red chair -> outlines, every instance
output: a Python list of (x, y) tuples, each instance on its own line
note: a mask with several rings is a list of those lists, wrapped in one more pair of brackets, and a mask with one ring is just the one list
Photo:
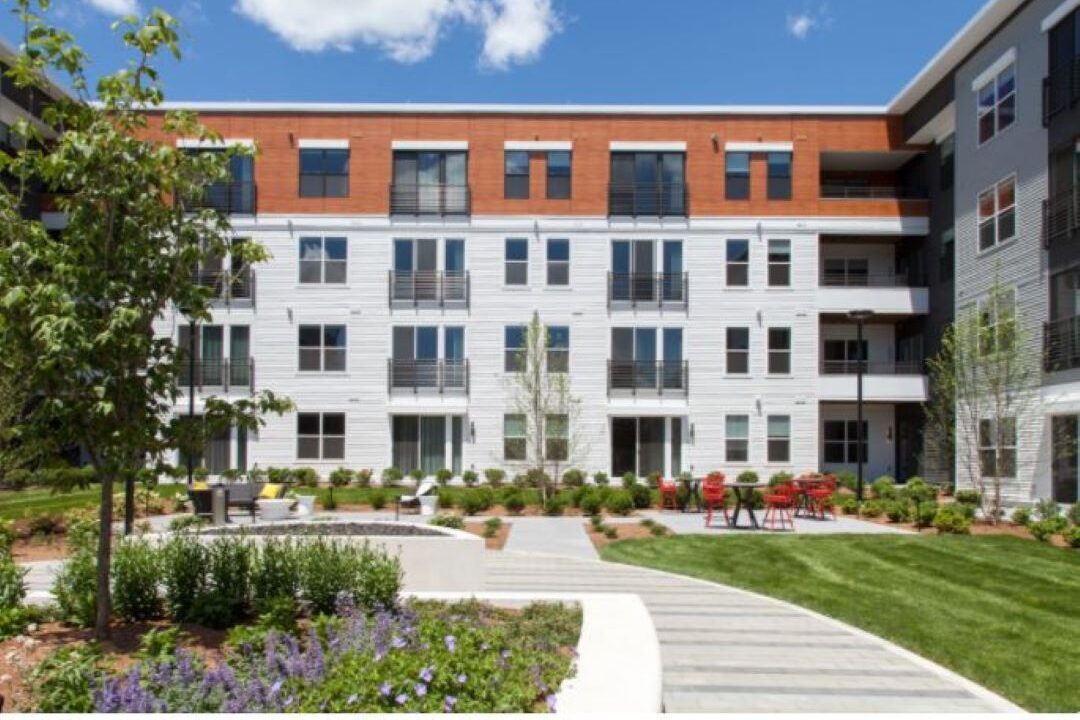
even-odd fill
[(726, 489), (724, 485), (724, 473), (711, 473), (702, 484), (702, 496), (706, 511), (705, 528), (711, 527), (714, 509), (719, 509), (723, 514), (726, 523), (730, 524), (730, 518), (726, 504)]
[(669, 507), (673, 510), (679, 510), (677, 497), (678, 485), (674, 480), (665, 479), (661, 477), (658, 481), (658, 487), (660, 495), (660, 507), (661, 511)]
[(798, 490), (793, 483), (784, 483), (773, 488), (771, 492), (763, 497), (766, 508), (762, 524), (775, 530), (779, 522), (780, 529), (785, 529), (785, 524), (794, 530), (793, 511)]
[(811, 489), (807, 491), (807, 495), (813, 515), (823, 520), (826, 519), (826, 514), (831, 515), (834, 520), (836, 519), (833, 498), (835, 494), (837, 483), (834, 475), (826, 475)]

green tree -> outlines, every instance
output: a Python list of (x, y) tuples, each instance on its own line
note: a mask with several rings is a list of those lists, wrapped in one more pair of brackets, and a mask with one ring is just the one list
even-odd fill
[[(14, 0), (24, 29), (23, 46), (8, 75), (18, 85), (44, 89), (46, 73), (67, 83), (74, 97), (59, 98), (43, 111), (44, 124), (59, 131), (48, 139), (26, 121), (14, 127), (27, 147), (12, 157), (0, 156), (0, 172), (13, 180), (0, 191), (0, 347), (22, 347), (35, 359), (24, 379), (42, 397), (15, 424), (22, 443), (84, 447), (101, 483), (100, 534), (97, 555), (96, 635), (106, 638), (109, 628), (113, 488), (122, 483), (131, 488), (141, 468), (163, 469), (185, 431), (172, 409), (180, 393), (178, 349), (172, 339), (155, 334), (153, 322), (177, 308), (197, 323), (211, 318), (211, 289), (199, 285), (193, 272), (207, 259), (231, 253), (244, 264), (266, 260), (267, 251), (254, 241), (231, 246), (228, 219), (210, 209), (191, 212), (173, 198), (199, 198), (211, 182), (226, 181), (232, 148), (222, 153), (189, 154), (169, 142), (152, 141), (147, 112), (165, 99), (155, 64), (163, 52), (180, 59), (176, 21), (157, 9), (141, 20), (130, 16), (114, 24), (132, 58), (125, 69), (99, 78), (92, 92), (85, 74), (86, 57), (69, 33), (48, 24), (49, 0)], [(204, 416), (209, 427), (234, 424), (256, 429), (267, 412), (288, 412), (291, 403), (266, 391), (237, 402), (207, 401)], [(37, 185), (54, 194), (68, 224), (58, 233), (47, 232), (41, 221), (24, 219), (19, 211), (28, 189)], [(161, 130), (168, 136), (221, 142), (190, 113), (162, 113)]]
[(924, 472), (931, 478), (945, 477), (950, 487), (956, 487), (955, 464), (956, 460), (955, 355), (954, 327), (950, 325), (943, 331), (938, 352), (927, 361), (930, 397), (923, 407), (922, 447)]

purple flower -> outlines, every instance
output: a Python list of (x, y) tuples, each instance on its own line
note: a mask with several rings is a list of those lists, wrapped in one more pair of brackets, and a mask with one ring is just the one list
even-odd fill
[(444, 701), (444, 712), (448, 713), (452, 712), (457, 702), (456, 697), (451, 695), (446, 695)]
[(430, 683), (433, 677), (433, 673), (430, 666), (422, 668), (419, 674), (419, 678), (426, 683)]
[(462, 673), (458, 675), (456, 679), (459, 684), (464, 684), (468, 681), (468, 676), (464, 673)]
[(399, 636), (395, 636), (391, 642), (391, 646), (396, 649), (400, 649), (405, 647), (407, 643), (404, 639)]
[(399, 693), (395, 698), (395, 702), (399, 705), (404, 705), (408, 701), (409, 697), (406, 693)]
[(356, 703), (358, 698), (357, 694), (351, 694), (347, 699), (346, 703), (349, 705), (355, 704)]
[(417, 697), (424, 697), (427, 693), (427, 685), (420, 683), (416, 683), (414, 686), (414, 691)]
[(500, 655), (503, 660), (508, 659), (511, 655), (510, 651), (508, 649), (504, 649), (501, 653)]
[(456, 638), (452, 635), (447, 635), (444, 639), (447, 648), (451, 653), (455, 651), (456, 647)]
[(379, 692), (381, 696), (385, 697), (389, 697), (392, 692), (392, 688), (389, 682), (385, 682), (380, 685)]
[(550, 712), (555, 712), (556, 708), (556, 697), (553, 693), (546, 696), (546, 703), (548, 708)]

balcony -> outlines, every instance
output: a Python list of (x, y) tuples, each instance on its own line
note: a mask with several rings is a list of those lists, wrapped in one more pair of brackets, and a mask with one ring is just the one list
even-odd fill
[[(924, 373), (922, 361), (867, 361), (863, 363), (863, 375), (919, 375)], [(859, 362), (855, 360), (822, 360), (821, 373), (825, 375), (854, 375), (858, 373)]]
[(389, 301), (391, 307), (448, 307), (465, 308), (469, 307), (470, 291), (470, 277), (468, 271), (389, 271)]
[(1047, 246), (1054, 241), (1067, 239), (1073, 233), (1080, 229), (1080, 184), (1073, 189), (1057, 195), (1043, 202), (1043, 230), (1044, 242)]
[[(869, 402), (925, 402), (927, 398), (927, 378), (923, 370), (922, 363), (917, 361), (869, 361), (864, 364), (863, 387), (863, 400)], [(821, 401), (844, 402), (855, 402), (858, 396), (857, 361), (822, 361), (818, 383), (818, 396)]]
[(1044, 341), (1043, 346), (1045, 372), (1056, 372), (1080, 367), (1080, 315), (1049, 322), (1044, 325)]
[(628, 217), (686, 217), (688, 213), (688, 186), (684, 183), (630, 183), (630, 184), (609, 184), (609, 215)]
[(685, 309), (688, 304), (688, 273), (612, 273), (608, 272), (608, 307), (625, 307), (636, 308), (640, 306), (662, 308), (669, 307)]
[(390, 214), (395, 215), (469, 215), (471, 211), (471, 197), (469, 185), (465, 184), (431, 183), (427, 184), (393, 183), (390, 187)]
[(910, 193), (899, 187), (886, 185), (876, 186), (854, 183), (849, 184), (832, 182), (823, 182), (821, 186), (821, 199), (860, 200), (926, 200), (926, 196), (920, 196), (916, 193)]
[(426, 393), (468, 395), (469, 390), (469, 360), (417, 360), (389, 359), (388, 364), (388, 389), (391, 394), (405, 391), (415, 394)]
[(188, 210), (212, 209), (225, 214), (256, 214), (256, 184), (252, 181), (235, 181), (226, 183), (214, 183), (208, 186), (201, 197), (187, 199), (184, 204)]
[(1043, 81), (1043, 118), (1044, 126), (1048, 124), (1053, 117), (1067, 110), (1080, 100), (1080, 55), (1076, 55), (1071, 61), (1056, 64), (1050, 68), (1049, 74)]
[(632, 396), (649, 396), (653, 397), (670, 395), (684, 398), (688, 392), (688, 361), (668, 362), (608, 361), (608, 385), (609, 395)]
[(822, 287), (882, 287), (886, 288), (901, 287), (909, 287), (909, 281), (907, 275), (892, 273), (872, 273), (853, 270), (845, 271), (824, 271), (821, 276), (820, 283)]
[(908, 275), (892, 273), (874, 273), (848, 270), (843, 272), (825, 271), (820, 276), (820, 290), (817, 294), (818, 311), (822, 313), (846, 315), (852, 309), (869, 309), (880, 315), (893, 316), (924, 314), (928, 313), (928, 289), (924, 287), (911, 287)]
[(196, 272), (194, 277), (195, 283), (201, 287), (210, 288), (215, 299), (227, 302), (238, 300), (252, 301), (254, 297), (255, 276), (250, 267), (236, 273), (214, 270), (205, 270)]
[(254, 359), (229, 359), (219, 358), (217, 359), (205, 359), (190, 363), (181, 360), (180, 373), (178, 383), (182, 391), (193, 386), (199, 391), (206, 389), (219, 390), (226, 392), (233, 390), (240, 390), (254, 393)]

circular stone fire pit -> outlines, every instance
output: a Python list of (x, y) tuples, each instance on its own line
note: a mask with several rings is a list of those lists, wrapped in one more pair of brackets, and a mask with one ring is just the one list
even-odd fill
[(447, 537), (447, 533), (440, 528), (403, 523), (375, 522), (311, 522), (307, 523), (288, 523), (245, 526), (239, 530), (220, 528), (205, 530), (204, 535), (229, 535), (240, 532), (248, 536), (275, 537), (312, 536), (343, 537), (361, 536), (370, 537)]

